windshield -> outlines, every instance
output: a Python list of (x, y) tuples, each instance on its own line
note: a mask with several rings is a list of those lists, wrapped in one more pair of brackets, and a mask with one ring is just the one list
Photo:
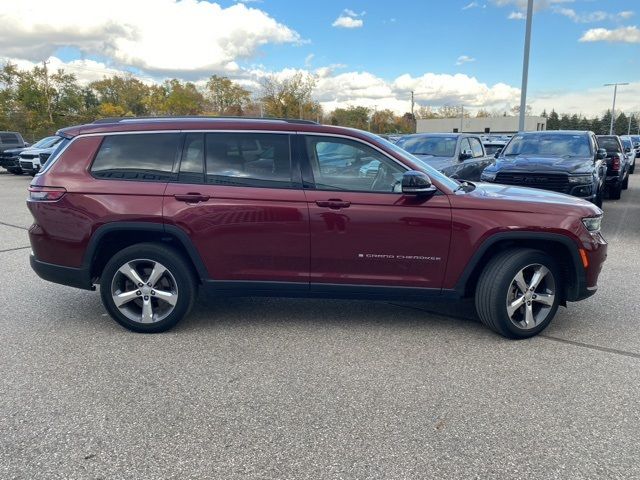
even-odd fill
[(368, 132), (357, 130), (361, 133), (383, 145), (400, 156), (409, 160), (420, 167), (422, 171), (428, 175), (432, 179), (434, 179), (454, 192), (461, 184), (455, 180), (450, 178), (421, 161), (405, 150), (397, 145)]
[(414, 155), (428, 155), (442, 157), (453, 157), (456, 149), (457, 137), (453, 136), (449, 137), (437, 136), (411, 136), (402, 138), (395, 144)]
[(616, 152), (620, 153), (621, 151), (619, 142), (616, 137), (598, 137), (598, 142), (600, 147), (605, 149), (609, 152)]
[(56, 147), (50, 156), (46, 159), (37, 175), (39, 175), (43, 173), (50, 168), (50, 167), (57, 159), (65, 148), (70, 142), (71, 140), (67, 138), (61, 137), (55, 137), (58, 139), (55, 143)]
[(591, 152), (588, 137), (582, 134), (571, 135), (563, 134), (548, 134), (522, 134), (514, 136), (503, 151), (503, 156), (528, 155), (536, 155), (556, 157), (586, 157), (591, 156)]
[(49, 148), (57, 144), (62, 138), (63, 137), (57, 136), (49, 136), (51, 137), (46, 137), (40, 140), (31, 146), (31, 148)]

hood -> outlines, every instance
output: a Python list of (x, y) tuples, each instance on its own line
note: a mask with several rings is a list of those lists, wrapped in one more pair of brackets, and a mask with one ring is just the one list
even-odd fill
[(591, 158), (579, 157), (556, 157), (534, 156), (520, 155), (512, 157), (499, 157), (494, 166), (490, 167), (490, 171), (507, 171), (534, 172), (557, 173), (559, 172), (573, 174), (591, 174), (593, 167), (593, 161)]
[(34, 154), (36, 155), (42, 153), (47, 153), (51, 154), (57, 147), (57, 145), (52, 147), (46, 148), (28, 148), (24, 149), (19, 153), (24, 154)]
[(441, 171), (457, 162), (455, 161), (454, 157), (445, 157), (426, 155), (412, 154), (422, 162), (437, 170)]
[(28, 148), (29, 147), (21, 147), (19, 148), (6, 149), (1, 153), (10, 154), (18, 154), (22, 152)]
[(474, 207), (489, 210), (505, 210), (526, 212), (551, 213), (567, 216), (591, 216), (603, 213), (600, 209), (588, 201), (572, 196), (545, 190), (515, 186), (509, 186), (491, 183), (473, 182), (476, 187), (473, 191), (459, 196), (473, 199)]

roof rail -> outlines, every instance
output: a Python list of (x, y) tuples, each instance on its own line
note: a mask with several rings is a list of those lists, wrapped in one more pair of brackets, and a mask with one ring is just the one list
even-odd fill
[(310, 120), (274, 117), (254, 117), (232, 116), (207, 116), (192, 115), (188, 116), (149, 116), (127, 117), (113, 117), (98, 119), (93, 122), (93, 124), (106, 124), (126, 122), (131, 122), (148, 120), (155, 121), (188, 120), (210, 119), (223, 120), (247, 120), (270, 121), (277, 121), (295, 124), (318, 124), (318, 122)]

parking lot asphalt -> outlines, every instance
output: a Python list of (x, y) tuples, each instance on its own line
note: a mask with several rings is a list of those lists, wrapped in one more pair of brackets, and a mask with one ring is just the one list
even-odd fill
[(166, 335), (140, 335), (123, 330), (104, 313), (98, 294), (43, 282), (30, 270), (26, 228), (32, 222), (24, 201), (29, 178), (0, 174), (0, 369), (0, 479), (81, 478), (361, 479), (366, 478), (640, 478), (640, 342), (638, 289), (640, 275), (640, 175), (633, 175), (621, 201), (605, 201), (604, 234), (610, 249), (596, 296), (561, 310), (550, 327), (539, 337), (519, 342), (502, 339), (473, 320), (471, 303), (446, 304), (287, 299), (200, 299), (192, 315)]

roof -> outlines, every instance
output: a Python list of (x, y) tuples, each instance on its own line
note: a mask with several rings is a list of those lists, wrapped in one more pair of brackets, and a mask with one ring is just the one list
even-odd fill
[(358, 136), (358, 130), (334, 126), (322, 125), (310, 120), (270, 118), (228, 117), (184, 116), (180, 117), (145, 117), (111, 118), (101, 119), (89, 124), (79, 125), (61, 129), (56, 133), (68, 137), (72, 137), (83, 134), (96, 134), (112, 132), (126, 132), (164, 130), (238, 130), (300, 131), (299, 130), (352, 135)]

